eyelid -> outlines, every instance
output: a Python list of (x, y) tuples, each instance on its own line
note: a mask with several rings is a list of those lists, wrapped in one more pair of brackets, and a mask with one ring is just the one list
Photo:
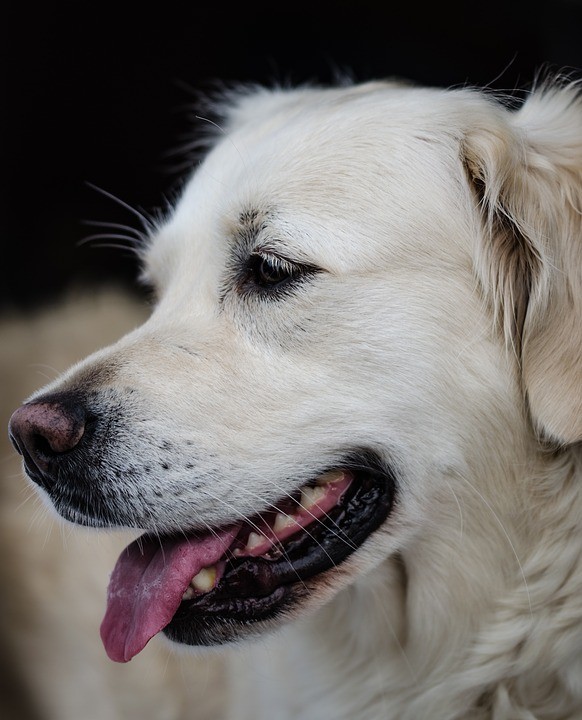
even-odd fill
[(293, 244), (266, 240), (266, 241), (251, 248), (250, 252), (251, 256), (256, 254), (270, 258), (274, 257), (300, 267), (315, 267), (308, 255), (306, 255), (301, 246), (295, 247)]
[(282, 269), (292, 271), (303, 266), (301, 263), (290, 260), (272, 251), (261, 249), (251, 253), (251, 256), (259, 257), (269, 261), (278, 266)]

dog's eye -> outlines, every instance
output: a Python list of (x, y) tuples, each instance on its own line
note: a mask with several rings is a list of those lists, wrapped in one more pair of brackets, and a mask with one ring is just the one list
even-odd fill
[(253, 282), (258, 286), (265, 289), (275, 289), (299, 277), (302, 273), (302, 266), (297, 265), (277, 256), (257, 253), (252, 255), (250, 261), (250, 268)]
[(291, 293), (304, 281), (316, 274), (323, 272), (321, 268), (308, 264), (291, 261), (276, 254), (265, 250), (257, 250), (248, 257), (243, 267), (242, 273), (239, 277), (238, 288), (243, 295), (248, 293), (277, 298)]

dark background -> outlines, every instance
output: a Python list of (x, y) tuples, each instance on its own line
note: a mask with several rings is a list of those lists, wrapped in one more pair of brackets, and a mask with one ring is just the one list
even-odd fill
[(139, 227), (135, 214), (91, 186), (97, 186), (132, 208), (150, 213), (162, 204), (176, 180), (175, 159), (167, 155), (197, 128), (191, 122), (192, 91), (209, 89), (215, 80), (271, 82), (332, 82), (337, 71), (350, 70), (357, 81), (394, 75), (431, 85), (485, 84), (494, 89), (510, 90), (527, 86), (541, 68), (562, 69), (580, 76), (582, 65), (582, 0), (554, 0), (541, 6), (530, 2), (399, 3), (362, 1), (197, 3), (158, 2), (148, 7), (90, 3), (19, 5), (4, 12), (0, 55), (3, 79), (1, 230), (2, 258), (1, 308), (27, 309), (57, 298), (72, 284), (89, 284), (108, 279), (131, 285), (138, 272), (131, 253), (82, 241), (99, 230), (85, 222), (107, 222)]

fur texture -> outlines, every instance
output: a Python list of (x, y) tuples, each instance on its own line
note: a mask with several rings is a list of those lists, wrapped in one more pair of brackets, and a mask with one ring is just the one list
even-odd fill
[(84, 360), (32, 398), (35, 403), (55, 393), (82, 393), (108, 425), (83, 472), (88, 494), (51, 490), (51, 501), (66, 519), (99, 527), (121, 524), (161, 533), (220, 527), (268, 508), (329, 467), (340, 466), (347, 449), (364, 448), (376, 454), (396, 477), (395, 502), (385, 522), (339, 565), (305, 582), (279, 616), (228, 635), (230, 717), (240, 720), (274, 717), (313, 720), (571, 720), (582, 717), (582, 322), (582, 101), (577, 85), (556, 79), (538, 84), (519, 107), (478, 89), (441, 90), (378, 82), (336, 88), (254, 89), (231, 93), (221, 106), (220, 130), (167, 218), (155, 227), (142, 250), (145, 280), (154, 287), (157, 301), (149, 320), (118, 342)]

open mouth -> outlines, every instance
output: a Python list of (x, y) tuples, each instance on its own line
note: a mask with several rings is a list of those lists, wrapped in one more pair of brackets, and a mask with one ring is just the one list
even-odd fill
[(111, 660), (125, 663), (142, 650), (152, 637), (162, 630), (171, 640), (192, 645), (216, 644), (234, 639), (246, 628), (258, 622), (273, 619), (282, 613), (292, 601), (296, 590), (307, 580), (334, 568), (358, 548), (387, 517), (393, 504), (395, 481), (392, 472), (383, 467), (374, 454), (361, 454), (322, 474), (270, 509), (242, 522), (204, 533), (162, 537), (148, 533), (135, 540), (121, 555), (110, 579), (107, 610), (101, 626), (101, 637)]

